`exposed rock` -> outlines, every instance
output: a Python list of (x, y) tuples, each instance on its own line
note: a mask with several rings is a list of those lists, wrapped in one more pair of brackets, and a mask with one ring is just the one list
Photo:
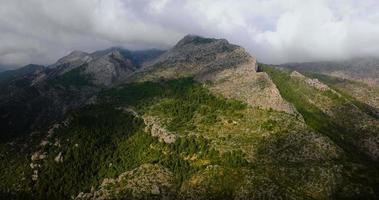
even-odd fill
[(38, 179), (38, 170), (33, 170), (32, 179), (33, 181), (37, 181)]
[(154, 195), (160, 199), (173, 199), (172, 195), (174, 190), (174, 177), (172, 173), (166, 169), (158, 165), (144, 164), (139, 167), (133, 170), (125, 172), (121, 174), (115, 179), (109, 178), (105, 178), (97, 191), (93, 191), (89, 193), (84, 193), (82, 192), (77, 195), (76, 199), (98, 199), (96, 200), (105, 199), (147, 199), (151, 198), (151, 195)]
[(63, 161), (63, 157), (62, 152), (58, 152), (60, 153), (54, 158), (54, 161), (58, 163), (62, 163)]
[(136, 110), (130, 107), (119, 107), (115, 109), (122, 110), (124, 112), (132, 114), (134, 117), (140, 117), (140, 115), (135, 111)]
[(158, 119), (154, 117), (150, 116), (144, 116), (143, 119), (146, 126), (145, 129), (145, 131), (150, 133), (153, 137), (156, 137), (160, 140), (158, 141), (164, 142), (168, 144), (173, 143), (176, 141), (177, 137), (177, 135), (168, 131), (164, 128), (161, 125)]
[(42, 160), (46, 158), (47, 156), (46, 152), (36, 151), (38, 152), (36, 152), (31, 156), (31, 160), (34, 161)]
[(54, 74), (61, 75), (67, 72), (84, 64), (87, 63), (93, 59), (93, 56), (85, 52), (77, 51), (73, 51), (68, 55), (58, 60), (57, 62), (50, 66), (50, 68), (55, 68), (55, 70), (53, 72)]
[(293, 72), (289, 75), (292, 77), (303, 78), (307, 78), (305, 76), (297, 71), (291, 71)]
[(271, 108), (275, 110), (282, 111), (289, 113), (294, 113), (296, 112), (293, 106), (284, 100), (281, 96), (276, 86), (265, 72), (255, 73), (249, 66), (241, 67), (234, 69), (226, 69), (221, 72), (216, 74), (212, 77), (211, 77), (213, 84), (210, 85), (210, 89), (217, 92), (222, 94), (227, 97), (237, 99), (247, 103), (252, 106), (265, 108), (267, 109)]
[(36, 168), (40, 168), (42, 166), (40, 164), (32, 163), (30, 163), (30, 168), (32, 169)]

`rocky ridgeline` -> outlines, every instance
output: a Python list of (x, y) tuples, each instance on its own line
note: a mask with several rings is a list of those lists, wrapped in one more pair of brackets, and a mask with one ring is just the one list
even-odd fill
[(84, 79), (88, 79), (88, 81), (97, 86), (109, 87), (120, 78), (129, 76), (139, 68), (146, 61), (148, 61), (158, 56), (164, 52), (160, 50), (130, 51), (125, 49), (113, 47), (108, 49), (89, 53), (78, 51), (74, 51), (58, 60), (57, 62), (45, 68), (33, 79), (33, 84), (47, 80), (52, 80), (76, 69), (76, 73)]
[(153, 116), (140, 116), (133, 108), (125, 107), (120, 107), (116, 108), (118, 109), (131, 114), (135, 117), (142, 118), (143, 121), (145, 125), (144, 131), (151, 134), (154, 137), (158, 138), (159, 141), (168, 144), (174, 143), (177, 139), (178, 138), (177, 134), (173, 133), (169, 131), (165, 128), (163, 126), (158, 118)]
[(130, 58), (126, 58), (122, 53), (122, 49), (112, 48), (107, 50), (90, 54), (83, 52), (75, 51), (64, 57), (60, 59), (54, 64), (49, 67), (54, 68), (48, 73), (50, 79), (64, 74), (74, 69), (81, 69), (76, 73), (78, 73), (95, 85), (102, 86), (109, 86), (116, 80), (121, 76), (125, 76), (131, 73), (136, 70), (137, 66)]
[[(343, 127), (352, 131), (359, 132), (359, 135), (354, 135), (355, 139), (352, 143), (356, 148), (363, 152), (373, 160), (377, 161), (379, 158), (379, 122), (377, 119), (373, 118), (363, 111), (352, 102), (350, 100), (346, 99), (343, 100), (343, 104), (336, 106), (332, 98), (327, 96), (323, 97), (322, 95), (316, 95), (309, 99), (303, 99), (310, 102), (321, 110), (326, 114), (337, 122), (339, 126)], [(342, 95), (338, 92), (330, 88), (316, 79), (311, 79), (296, 71), (293, 71), (290, 75), (291, 78), (302, 81), (309, 86), (315, 88), (321, 92), (330, 91), (338, 97), (342, 102)], [(351, 116), (355, 116), (358, 118), (351, 118)], [(344, 136), (341, 136), (344, 141)]]
[(312, 79), (307, 77), (300, 73), (296, 71), (294, 71), (289, 75), (293, 78), (298, 78), (304, 80), (306, 84), (317, 89), (321, 91), (326, 91), (331, 90), (327, 85), (321, 82), (317, 79)]
[(282, 98), (278, 90), (266, 73), (262, 72), (257, 73), (258, 67), (256, 59), (250, 55), (246, 50), (239, 46), (231, 44), (226, 40), (222, 39), (217, 39), (203, 38), (198, 36), (188, 35), (181, 40), (171, 49), (152, 62), (147, 65), (130, 78), (131, 81), (157, 80), (161, 78), (168, 78), (193, 77), (198, 81), (207, 85), (211, 90), (228, 98), (234, 98), (245, 102), (252, 106), (258, 107), (269, 108), (290, 113), (294, 113), (293, 107)]
[(65, 56), (60, 59), (55, 63), (54, 64), (49, 66), (50, 68), (54, 68), (57, 69), (53, 71), (53, 73), (61, 75), (67, 72), (93, 60), (95, 58), (89, 54), (85, 52), (79, 51), (74, 51), (69, 54), (70, 55)]

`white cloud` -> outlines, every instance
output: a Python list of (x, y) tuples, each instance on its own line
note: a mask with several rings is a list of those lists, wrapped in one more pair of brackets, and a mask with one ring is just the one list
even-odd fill
[(21, 65), (29, 63), (41, 63), (45, 64), (53, 62), (57, 59), (70, 51), (75, 49), (92, 51), (101, 48), (106, 48), (113, 45), (122, 45), (133, 48), (140, 48), (157, 47), (166, 48), (173, 44), (173, 38), (182, 36), (174, 30), (169, 28), (162, 28), (161, 26), (143, 21), (133, 16), (133, 12), (123, 2), (116, 0), (83, 0), (79, 1), (73, 0), (58, 1), (52, 0), (32, 0), (28, 1), (20, 0), (0, 0), (0, 64), (17, 65)]
[(271, 63), (335, 59), (367, 55), (377, 55), (379, 48), (379, 3), (375, 0), (221, 0), (216, 1), (210, 0), (79, 0), (0, 0), (0, 64), (17, 64), (38, 63), (45, 64), (50, 63), (74, 49), (90, 51), (117, 45), (133, 48), (146, 48), (150, 47), (167, 48), (187, 33), (198, 34), (211, 37), (223, 37), (246, 48), (261, 61)]

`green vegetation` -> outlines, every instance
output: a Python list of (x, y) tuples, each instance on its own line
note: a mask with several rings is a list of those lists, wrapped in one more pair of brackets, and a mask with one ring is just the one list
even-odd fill
[(49, 83), (53, 85), (72, 86), (81, 87), (85, 86), (92, 85), (91, 80), (91, 76), (83, 74), (84, 67), (78, 67), (74, 69), (73, 69), (68, 72), (64, 73), (64, 74), (59, 76), (54, 79), (49, 81)]
[(208, 38), (196, 37), (191, 41), (191, 43), (196, 44), (203, 44), (210, 43), (215, 41), (215, 39)]
[[(0, 177), (7, 181), (0, 184), (1, 192), (9, 196), (16, 194), (26, 194), (26, 198), (51, 199), (68, 199), (76, 196), (80, 192), (91, 192), (91, 187), (96, 191), (101, 189), (101, 184), (106, 177), (116, 179), (125, 172), (131, 172), (147, 163), (169, 171), (173, 177), (174, 193), (169, 195), (175, 199), (198, 198), (212, 199), (233, 198), (238, 197), (264, 199), (269, 197), (304, 199), (323, 199), (335, 197), (373, 197), (374, 182), (367, 181), (368, 174), (374, 176), (376, 171), (361, 172), (369, 168), (362, 167), (361, 163), (351, 164), (350, 156), (343, 153), (327, 138), (311, 130), (294, 116), (281, 112), (250, 107), (238, 101), (214, 95), (203, 86), (190, 78), (173, 80), (162, 80), (158, 82), (148, 82), (132, 83), (102, 92), (98, 97), (98, 104), (86, 106), (68, 113), (69, 125), (60, 127), (48, 138), (49, 144), (41, 146), (40, 141), (46, 137), (46, 133), (35, 136), (34, 142), (27, 151), (17, 154), (1, 154), (1, 160), (14, 165), (0, 164)], [(310, 126), (321, 133), (327, 125), (334, 125), (318, 108), (308, 104), (297, 103), (296, 106)], [(168, 144), (161, 142), (145, 130), (144, 117), (149, 116), (159, 119), (160, 128), (178, 136), (175, 142)], [(29, 168), (31, 163), (40, 164), (37, 181), (30, 180), (34, 169)], [(47, 153), (45, 159), (31, 162), (30, 156), (38, 151)], [(293, 94), (294, 90), (290, 88), (287, 94), (295, 102), (299, 101)], [(275, 82), (279, 76), (284, 78), (284, 71), (272, 76)], [(128, 197), (134, 197), (130, 191), (121, 191)], [(62, 163), (55, 160), (60, 153), (63, 157)], [(158, 198), (166, 194), (152, 195), (145, 197)], [(10, 152), (5, 145), (1, 152)], [(144, 177), (144, 174), (136, 174), (135, 177)], [(303, 90), (310, 95), (315, 92)], [(334, 94), (324, 93), (333, 98)], [(128, 184), (127, 180), (119, 184)], [(360, 172), (365, 176), (359, 177)], [(125, 185), (119, 187), (126, 189)]]
[(369, 115), (375, 118), (379, 119), (379, 108), (373, 106), (376, 106), (376, 102), (372, 103), (374, 105), (369, 105), (370, 101), (371, 100), (376, 98), (374, 97), (379, 95), (379, 88), (371, 87), (367, 86), (366, 84), (350, 80), (333, 77), (322, 74), (316, 73), (304, 73), (309, 77), (316, 78), (322, 82), (327, 84), (327, 85), (340, 93), (345, 98), (352, 102), (354, 105), (358, 106), (361, 110), (365, 112)]
[[(198, 159), (205, 159), (213, 161), (209, 164), (218, 164), (233, 167), (243, 166), (247, 164), (241, 151), (229, 152), (221, 158), (219, 153), (213, 149), (209, 148), (209, 142), (204, 138), (200, 136), (195, 136), (183, 137), (179, 139), (174, 143), (170, 145), (165, 145), (141, 130), (143, 127), (141, 119), (135, 117), (130, 114), (115, 109), (105, 105), (102, 106), (91, 106), (81, 109), (73, 114), (74, 118), (69, 127), (60, 129), (56, 134), (60, 141), (63, 148), (55, 147), (51, 146), (46, 149), (49, 153), (48, 158), (41, 163), (43, 167), (41, 170), (39, 180), (35, 186), (35, 195), (39, 198), (52, 198), (56, 199), (67, 198), (82, 191), (89, 191), (91, 186), (98, 186), (104, 178), (114, 177), (125, 171), (133, 169), (145, 163), (159, 164), (169, 169), (174, 173), (179, 185), (194, 173), (204, 167), (191, 164), (186, 158), (196, 154)], [(55, 163), (54, 158), (60, 151), (64, 157), (64, 163)]]
[(185, 78), (185, 79), (162, 81), (158, 83), (150, 82), (132, 83), (123, 87), (109, 90), (105, 92), (101, 95), (107, 102), (111, 101), (113, 103), (120, 105), (127, 105), (135, 107), (140, 112), (171, 119), (171, 121), (166, 125), (169, 130), (182, 132), (189, 131), (194, 129), (194, 117), (197, 113), (203, 116), (202, 121), (210, 125), (215, 122), (217, 116), (222, 114), (227, 115), (232, 115), (240, 110), (245, 109), (247, 105), (235, 100), (227, 100), (220, 97), (216, 97), (207, 90), (190, 78)]

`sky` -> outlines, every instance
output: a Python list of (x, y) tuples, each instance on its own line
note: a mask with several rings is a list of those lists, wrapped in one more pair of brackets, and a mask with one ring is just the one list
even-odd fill
[(114, 46), (120, 46), (134, 50), (151, 48), (168, 49), (184, 36), (188, 34), (192, 34), (215, 38), (224, 38), (235, 44), (242, 46), (261, 62), (275, 64), (291, 62), (298, 62), (345, 59), (353, 57), (372, 56), (379, 56), (379, 1), (375, 0), (63, 0), (0, 0), (0, 69), (22, 66), (31, 63), (48, 65), (53, 63), (58, 59), (74, 50), (79, 50), (89, 52)]

